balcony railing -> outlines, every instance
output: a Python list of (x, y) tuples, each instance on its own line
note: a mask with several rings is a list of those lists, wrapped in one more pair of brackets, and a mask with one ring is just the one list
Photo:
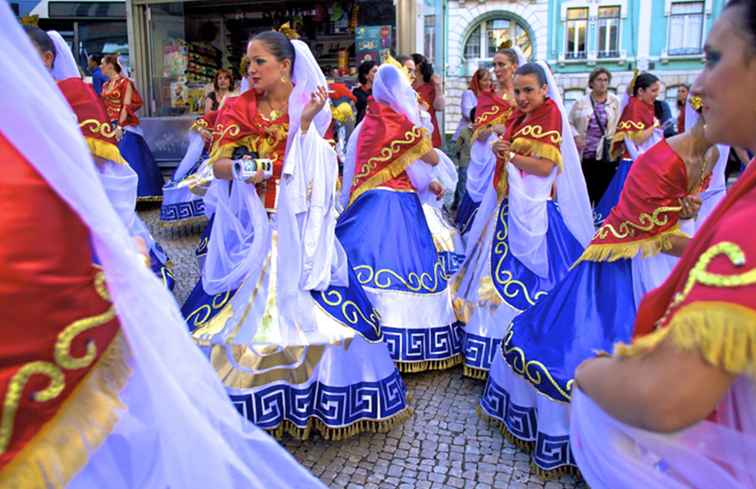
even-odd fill
[(568, 52), (564, 54), (564, 58), (568, 60), (574, 60), (587, 59), (587, 51), (579, 51), (575, 52)]

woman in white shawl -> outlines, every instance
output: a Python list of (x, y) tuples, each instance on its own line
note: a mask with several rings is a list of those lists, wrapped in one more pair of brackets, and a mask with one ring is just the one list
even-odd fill
[[(5, 113), (0, 122), (5, 170), (16, 170), (2, 187), (4, 195), (26, 195), (40, 204), (40, 195), (49, 205), (34, 208), (17, 201), (31, 213), (54, 224), (51, 228), (41, 228), (35, 220), (15, 220), (12, 240), (29, 239), (30, 251), (45, 246), (54, 253), (40, 257), (44, 266), (37, 274), (18, 273), (30, 264), (21, 260), (3, 260), (3, 298), (11, 309), (13, 294), (28, 294), (31, 289), (8, 286), (14, 284), (45, 287), (64, 301), (56, 303), (45, 294), (34, 298), (41, 308), (53, 311), (77, 310), (70, 299), (93, 288), (104, 305), (86, 303), (96, 311), (109, 311), (84, 322), (54, 324), (49, 349), (34, 356), (2, 355), (3, 368), (33, 369), (32, 377), (24, 377), (19, 393), (4, 390), (5, 406), (19, 402), (15, 419), (4, 416), (11, 429), (4, 438), (0, 484), (4, 487), (49, 487), (129, 489), (174, 487), (278, 488), (323, 486), (270, 438), (239, 416), (208, 364), (188, 337), (172, 296), (143, 264), (128, 232), (105, 193), (74, 115), (52, 80), (6, 2), (0, 3), (0, 98)], [(102, 264), (89, 272), (98, 277), (93, 283), (50, 282), (50, 269), (86, 269), (90, 244)], [(8, 324), (38, 345), (42, 337), (30, 337), (28, 328), (40, 327), (38, 322), (29, 317)], [(50, 417), (49, 406), (66, 398), (59, 408), (31, 438), (25, 438), (40, 412)], [(104, 355), (98, 334), (115, 323), (119, 333)], [(68, 381), (84, 368), (92, 369), (76, 387)], [(50, 246), (50, 234), (60, 221), (71, 223), (71, 228), (55, 228), (57, 239)], [(26, 174), (25, 191), (18, 187), (19, 169)], [(75, 256), (77, 261), (53, 261), (52, 256)], [(27, 444), (15, 451), (22, 435)], [(62, 338), (56, 354), (56, 333)]]
[[(216, 128), (222, 134), (211, 152), (210, 161), (216, 177), (205, 196), (206, 204), (215, 211), (206, 260), (202, 271), (203, 303), (189, 319), (194, 339), (206, 351), (239, 411), (261, 428), (306, 439), (314, 428), (328, 439), (341, 439), (366, 430), (386, 430), (408, 415), (404, 385), (383, 341), (379, 319), (354, 274), (344, 251), (335, 236), (337, 156), (323, 136), (330, 122), (325, 79), (306, 44), (269, 30), (252, 38), (246, 51), (251, 62), (250, 77), (255, 89), (238, 96), (219, 119)], [(259, 171), (252, 176), (240, 174), (241, 166), (260, 163), (273, 166), (265, 182)], [(218, 296), (226, 303), (218, 308)]]
[(494, 145), (488, 157), (494, 160), (493, 178), (489, 181), (480, 207), (466, 239), (466, 260), (461, 271), (455, 306), (458, 318), (465, 322), (465, 375), (485, 380), (503, 337), (514, 317), (532, 306), (564, 277), (573, 261), (578, 257), (593, 234), (590, 205), (576, 148), (564, 120), (560, 96), (547, 67), (530, 63), (518, 68), (515, 75), (521, 86), (515, 86), (515, 99), (519, 109), (512, 115), (503, 138), (492, 137)]

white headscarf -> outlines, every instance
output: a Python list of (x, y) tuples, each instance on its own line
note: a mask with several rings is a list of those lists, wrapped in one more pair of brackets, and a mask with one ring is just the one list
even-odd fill
[[(40, 61), (32, 44), (17, 22), (6, 2), (0, 2), (0, 98), (4, 115), (0, 119), (0, 131), (28, 161), (89, 228), (92, 245), (102, 265), (110, 294), (131, 353), (132, 382), (139, 381), (142, 391), (119, 416), (133, 420), (134, 432), (118, 443), (120, 454), (110, 468), (108, 487), (128, 487), (119, 476), (128, 469), (128, 462), (122, 471), (116, 462), (143, 459), (156, 461), (159, 469), (151, 475), (156, 487), (219, 487), (230, 488), (253, 487), (318, 487), (319, 483), (311, 477), (269, 437), (242, 418), (232, 405), (216, 374), (186, 332), (186, 325), (171, 294), (144, 264), (124, 226), (109, 202), (95, 170), (95, 166), (70, 108)], [(159, 442), (148, 445), (151, 450), (133, 453), (139, 437), (148, 434)], [(105, 463), (104, 449), (110, 446), (108, 438), (94, 455)], [(64, 486), (68, 481), (53, 480), (50, 484)]]
[(54, 79), (58, 81), (70, 78), (80, 78), (81, 75), (77, 64), (69, 46), (57, 31), (52, 30), (46, 32), (54, 43), (56, 50), (56, 57), (51, 72)]
[(589, 244), (595, 232), (592, 215), (592, 210), (582, 169), (580, 157), (572, 134), (567, 112), (563, 104), (560, 92), (553, 75), (547, 64), (542, 61), (536, 62), (543, 68), (547, 78), (548, 88), (548, 95), (558, 107), (562, 118), (562, 141), (560, 147), (563, 164), (563, 171), (557, 175), (556, 182), (557, 202), (566, 225), (574, 237), (585, 247)]

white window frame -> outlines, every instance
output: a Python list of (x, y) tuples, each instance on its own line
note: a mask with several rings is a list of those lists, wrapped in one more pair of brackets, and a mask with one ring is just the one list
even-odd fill
[[(480, 22), (471, 29), (470, 35), (465, 38), (462, 48), (462, 57), (468, 76), (472, 74), (471, 69), (471, 63), (476, 63), (475, 69), (483, 63), (492, 64), (493, 58), (488, 56), (488, 23), (497, 20), (507, 20), (516, 26), (518, 26), (527, 34), (532, 50), (534, 40), (531, 36), (531, 34), (526, 25), (521, 24), (516, 18), (503, 15), (501, 16), (492, 16)], [(479, 47), (478, 56), (472, 57), (467, 57), (466, 49), (469, 42), (476, 30), (478, 30), (479, 42)]]
[[(703, 45), (705, 37), (706, 27), (706, 23), (712, 13), (712, 0), (665, 0), (665, 16), (667, 17), (666, 36), (665, 46), (662, 53), (661, 58), (662, 63), (666, 63), (671, 59), (700, 59), (703, 55)], [(670, 54), (670, 38), (672, 23), (672, 5), (676, 3), (704, 3), (702, 17), (700, 39), (700, 45), (699, 52), (686, 54)]]
[[(590, 36), (590, 9), (587, 5), (583, 7), (571, 7), (567, 9), (564, 25), (564, 42), (563, 51), (565, 59), (580, 61), (587, 60), (588, 56)], [(579, 23), (585, 22), (584, 37), (584, 50), (579, 52), (576, 48), (573, 52), (568, 52), (568, 47), (570, 40), (570, 23), (575, 23), (575, 28), (572, 41), (577, 49), (579, 37), (578, 35), (579, 29)], [(569, 19), (569, 12), (572, 10), (581, 10), (585, 12), (585, 17), (578, 19)]]
[(589, 35), (587, 49), (588, 51), (587, 58), (571, 59), (566, 59), (566, 31), (565, 34), (565, 43), (559, 48), (558, 59), (558, 63), (562, 66), (566, 64), (582, 64), (595, 65), (598, 60), (598, 9), (601, 7), (620, 7), (620, 20), (618, 30), (618, 56), (611, 58), (600, 58), (601, 63), (612, 62), (616, 62), (621, 65), (627, 61), (627, 53), (623, 45), (623, 21), (627, 19), (628, 8), (628, 4), (627, 0), (568, 0), (561, 3), (561, 24), (566, 27), (567, 17), (567, 10), (574, 8), (589, 8), (589, 31), (595, 31), (595, 35), (596, 41), (592, 43)]
[[(620, 53), (621, 41), (622, 9), (621, 5), (599, 5), (597, 9), (595, 34), (597, 47), (596, 52), (596, 57), (601, 60), (618, 58)], [(607, 34), (606, 39), (604, 39), (604, 46), (601, 46), (602, 42), (600, 38), (600, 23), (602, 19), (599, 14), (601, 8), (615, 8), (619, 9), (619, 15), (616, 17), (607, 17), (607, 19), (617, 20), (616, 31), (617, 39), (615, 56), (601, 56), (601, 54), (610, 52), (609, 47), (611, 36)]]

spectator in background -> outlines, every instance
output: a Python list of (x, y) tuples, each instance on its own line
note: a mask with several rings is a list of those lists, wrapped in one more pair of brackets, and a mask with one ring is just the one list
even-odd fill
[(666, 101), (658, 99), (654, 101), (654, 109), (656, 118), (659, 120), (665, 138), (671, 137), (677, 134), (676, 127), (675, 129), (676, 122), (672, 115), (671, 109), (669, 105)]
[(416, 72), (413, 87), (421, 98), (431, 116), (433, 127), (432, 143), (435, 148), (439, 148), (443, 146), (443, 141), (438, 122), (436, 112), (443, 112), (445, 108), (444, 92), (441, 77), (434, 73), (432, 65), (423, 54), (416, 53), (412, 55)]
[(205, 100), (205, 114), (212, 111), (218, 110), (226, 96), (232, 93), (234, 89), (234, 81), (232, 71), (225, 69), (219, 69), (216, 73), (213, 83), (214, 90), (208, 93)]
[(689, 91), (689, 86), (684, 84), (683, 84), (678, 87), (676, 104), (678, 112), (677, 123), (677, 132), (681, 133), (685, 131), (685, 106)]
[(364, 117), (369, 97), (371, 96), (373, 80), (379, 66), (373, 61), (365, 61), (359, 65), (357, 77), (360, 85), (354, 88), (352, 92), (356, 100), (355, 104), (357, 112), (356, 123), (358, 124)]
[(98, 96), (101, 94), (103, 84), (108, 81), (108, 77), (103, 74), (100, 68), (100, 64), (102, 60), (102, 55), (88, 55), (88, 68), (90, 72), (92, 79), (92, 84), (94, 90)]
[(573, 132), (578, 150), (581, 154), (582, 167), (588, 190), (590, 201), (595, 204), (600, 199), (610, 182), (616, 170), (616, 162), (612, 161), (603, 140), (610, 141), (615, 132), (620, 113), (620, 102), (618, 97), (608, 91), (611, 80), (611, 74), (606, 68), (596, 67), (589, 76), (589, 83), (590, 93), (574, 103), (569, 115), (569, 119)]

